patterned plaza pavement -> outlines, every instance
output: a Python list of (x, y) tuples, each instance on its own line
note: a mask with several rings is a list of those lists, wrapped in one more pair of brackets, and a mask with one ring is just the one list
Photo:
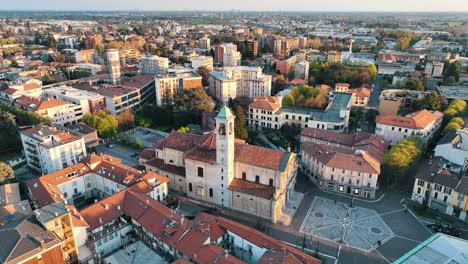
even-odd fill
[(324, 239), (369, 252), (377, 248), (381, 244), (389, 240), (395, 236), (392, 231), (377, 213), (373, 210), (355, 206), (352, 207), (348, 204), (316, 196), (313, 201), (299, 231), (306, 235), (316, 236)]

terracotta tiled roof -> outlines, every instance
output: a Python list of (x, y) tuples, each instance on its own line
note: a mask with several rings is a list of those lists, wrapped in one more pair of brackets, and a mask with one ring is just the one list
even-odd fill
[(25, 96), (24, 95), (16, 99), (15, 103), (29, 108), (35, 111), (43, 110), (60, 106), (69, 104), (69, 103), (58, 99), (42, 100), (31, 97)]
[(181, 258), (179, 259), (178, 259), (172, 262), (171, 264), (191, 264), (193, 263), (185, 259)]
[(123, 214), (123, 208), (125, 196), (128, 191), (122, 191), (107, 198), (84, 209), (80, 213), (89, 225), (91, 230), (93, 230), (118, 218)]
[(253, 102), (249, 104), (249, 108), (263, 109), (264, 110), (271, 111), (275, 111), (279, 109), (280, 107), (279, 99), (276, 98), (278, 97), (267, 96), (269, 97), (256, 97)]
[(381, 124), (399, 127), (402, 127), (416, 129), (422, 129), (426, 127), (433, 122), (443, 117), (443, 113), (439, 112), (440, 111), (431, 112), (425, 109), (414, 113), (410, 115), (404, 117), (395, 115), (381, 115), (377, 116), (376, 121), (377, 124)]
[(19, 91), (13, 88), (7, 88), (7, 89), (0, 91), (3, 93), (11, 95), (15, 94), (15, 93)]
[(41, 88), (41, 87), (38, 83), (32, 82), (30, 83), (24, 84), (24, 90), (27, 91), (29, 90)]
[(380, 162), (366, 152), (361, 150), (353, 151), (348, 150), (340, 148), (334, 148), (328, 145), (312, 143), (304, 146), (303, 151), (316, 159), (321, 163), (327, 166), (335, 168), (342, 169), (350, 170), (368, 173), (380, 174)]
[(234, 178), (229, 186), (229, 190), (231, 190), (237, 192), (243, 193), (265, 199), (273, 199), (273, 195), (275, 192), (275, 187), (261, 184), (252, 182), (245, 180)]
[(196, 134), (184, 133), (175, 131), (170, 133), (168, 137), (164, 140), (165, 142), (165, 147), (181, 151), (186, 151), (193, 148), (194, 147), (199, 143), (202, 137), (203, 136), (195, 135)]
[(262, 147), (244, 144), (235, 144), (235, 161), (244, 163), (265, 168), (277, 170), (281, 170), (282, 166), (285, 161), (285, 158), (288, 158), (285, 152)]
[(148, 160), (155, 158), (156, 154), (155, 153), (155, 149), (151, 148), (146, 148), (139, 154), (139, 158), (141, 159)]
[(354, 94), (355, 96), (360, 97), (370, 97), (371, 93), (371, 89), (366, 87), (359, 87), (361, 88), (353, 89), (349, 89), (348, 92), (350, 92)]
[(335, 87), (338, 86), (346, 87), (350, 87), (350, 84), (346, 83), (337, 83), (336, 82)]

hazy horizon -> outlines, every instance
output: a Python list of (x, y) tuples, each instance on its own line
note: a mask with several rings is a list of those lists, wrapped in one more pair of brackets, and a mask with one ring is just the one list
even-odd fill
[(195, 1), (179, 0), (175, 0), (168, 2), (157, 2), (150, 0), (82, 0), (74, 2), (55, 0), (18, 0), (3, 3), (0, 7), (0, 11), (110, 11), (228, 11), (232, 10), (247, 11), (279, 11), (302, 12), (411, 12), (468, 12), (468, 3), (464, 0), (448, 0), (444, 1), (436, 0), (425, 0), (421, 1), (411, 0), (393, 0), (390, 4), (374, 0), (329, 0), (325, 2), (321, 1), (291, 0), (286, 1), (272, 0), (268, 1), (262, 0), (253, 1), (249, 0), (228, 1), (221, 3), (216, 0), (201, 0)]

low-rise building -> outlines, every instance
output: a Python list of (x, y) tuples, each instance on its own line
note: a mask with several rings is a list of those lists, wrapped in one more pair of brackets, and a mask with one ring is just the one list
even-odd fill
[(439, 158), (432, 159), (427, 163), (422, 165), (415, 176), (415, 180), (411, 199), (421, 204), (425, 203), (429, 207), (444, 213), (458, 218), (464, 221), (468, 221), (468, 175), (466, 169), (443, 158)]
[(367, 198), (374, 198), (378, 187), (377, 183), (380, 172), (380, 166), (389, 144), (390, 143), (381, 136), (373, 135), (367, 132), (359, 132), (356, 134), (346, 134), (313, 128), (306, 128), (301, 131), (301, 168), (311, 181), (321, 188), (331, 191), (344, 193)]
[(354, 101), (352, 93), (332, 93), (329, 99), (329, 103), (325, 109), (314, 109), (291, 107), (281, 107), (281, 98), (261, 97), (256, 98), (249, 106), (249, 110), (247, 116), (247, 124), (256, 127), (264, 127), (278, 129), (285, 125), (301, 128), (318, 128), (326, 130), (344, 131), (348, 126), (351, 107)]
[(89, 49), (85, 50), (76, 51), (75, 56), (76, 63), (95, 63), (95, 61), (94, 57), (96, 53), (96, 50), (94, 49)]
[(20, 136), (22, 141), (24, 154), (29, 167), (44, 174), (50, 173), (71, 166), (80, 162), (87, 154), (84, 140), (82, 136), (74, 132), (63, 127), (59, 127), (43, 123), (21, 131)]
[(434, 150), (434, 157), (441, 157), (448, 161), (462, 167), (465, 171), (468, 167), (468, 128), (464, 128), (456, 131), (449, 131), (438, 143)]
[(56, 99), (64, 101), (80, 107), (75, 108), (76, 112), (74, 113), (78, 116), (81, 116), (87, 113), (95, 113), (101, 110), (106, 108), (106, 101), (103, 95), (90, 91), (74, 88), (70, 86), (59, 86), (53, 87), (43, 90), (42, 97), (48, 99)]
[(414, 135), (421, 136), (425, 142), (431, 139), (436, 132), (441, 126), (443, 117), (443, 113), (436, 111), (429, 111), (424, 109), (410, 114), (406, 116), (390, 115), (381, 115), (377, 116), (375, 133), (384, 136), (392, 145), (399, 142), (408, 136)]

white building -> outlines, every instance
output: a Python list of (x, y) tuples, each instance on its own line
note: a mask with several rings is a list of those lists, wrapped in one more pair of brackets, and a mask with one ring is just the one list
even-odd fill
[(428, 62), (426, 63), (425, 74), (428, 75), (430, 77), (439, 77), (443, 76), (444, 63), (442, 62)]
[(325, 130), (333, 130), (343, 132), (348, 126), (351, 107), (354, 102), (354, 96), (350, 93), (333, 93), (327, 106), (324, 110), (292, 107), (281, 107), (281, 98), (267, 97), (256, 98), (249, 106), (249, 111), (247, 115), (247, 122), (250, 126), (259, 127), (264, 127), (278, 129), (285, 125), (301, 128), (319, 128)]
[(384, 136), (385, 139), (389, 140), (392, 145), (399, 142), (408, 136), (415, 135), (420, 136), (427, 142), (435, 133), (440, 128), (443, 117), (443, 113), (436, 111), (431, 112), (425, 109), (420, 111), (412, 113), (406, 116), (390, 115), (381, 115), (377, 116), (375, 134)]
[(60, 170), (78, 163), (87, 155), (84, 139), (82, 136), (70, 130), (60, 127), (53, 126), (46, 124), (40, 124), (38, 125), (20, 132), (24, 153), (29, 167), (44, 174), (51, 173)]
[(213, 71), (213, 57), (209, 56), (199, 56), (191, 59), (192, 67), (193, 68), (196, 70), (198, 70), (198, 68), (203, 66), (207, 68), (209, 72)]
[(299, 79), (305, 80), (307, 82), (309, 78), (309, 62), (307, 61), (302, 61), (297, 63), (296, 63), (294, 67), (295, 69), (295, 77)]
[(223, 67), (231, 67), (240, 66), (241, 64), (241, 53), (238, 51), (229, 50), (224, 53), (223, 62)]
[(162, 73), (164, 73), (168, 70), (169, 66), (169, 62), (168, 58), (162, 57), (160, 57), (155, 55), (153, 56), (146, 56), (141, 58), (139, 63), (140, 67), (140, 71), (144, 74), (150, 74), (154, 75)]
[(205, 37), (204, 38), (200, 38), (198, 42), (198, 47), (201, 49), (210, 50), (211, 48), (211, 42), (209, 38)]
[(380, 172), (380, 165), (382, 161), (389, 144), (382, 136), (373, 135), (367, 132), (359, 132), (355, 134), (347, 134), (313, 128), (306, 128), (301, 131), (301, 167), (306, 176), (319, 187), (326, 190), (360, 196), (367, 198), (374, 198), (376, 190), (378, 189), (377, 183)]
[(164, 74), (160, 74), (156, 75), (155, 80), (155, 85), (156, 103), (158, 106), (165, 105), (173, 103), (173, 98), (176, 92), (180, 90), (203, 87), (202, 84), (202, 77), (196, 73), (190, 68), (179, 68), (175, 69), (170, 69), (168, 73)]
[(58, 99), (72, 104), (76, 106), (81, 106), (75, 108), (75, 115), (81, 118), (84, 114), (89, 113), (93, 113), (105, 108), (105, 100), (103, 96), (99, 94), (84, 90), (77, 89), (69, 86), (59, 86), (57, 87), (52, 87), (44, 90), (42, 96), (43, 98), (52, 99)]
[(261, 67), (255, 67), (237, 66), (239, 67), (226, 68), (222, 71), (215, 71), (210, 73), (209, 88), (211, 95), (222, 100), (222, 101), (227, 102), (229, 98), (244, 97), (253, 98), (259, 96), (269, 96), (271, 93), (271, 84), (272, 80), (271, 76), (263, 74)]

